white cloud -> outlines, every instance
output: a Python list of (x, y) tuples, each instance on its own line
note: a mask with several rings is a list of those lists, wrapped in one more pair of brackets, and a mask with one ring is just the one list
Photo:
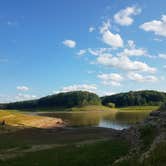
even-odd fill
[(32, 94), (18, 93), (20, 94), (12, 95), (14, 96), (10, 95), (2, 95), (4, 94), (0, 95), (0, 102), (3, 103), (7, 103), (21, 101), (28, 100), (32, 100), (37, 98), (37, 96)]
[(74, 48), (76, 46), (76, 42), (72, 40), (66, 40), (62, 42), (64, 45), (70, 48)]
[(116, 47), (123, 47), (123, 41), (120, 35), (118, 34), (114, 34), (108, 30), (104, 32), (102, 38), (103, 42), (111, 46)]
[(16, 100), (14, 101), (19, 101), (30, 100), (35, 99), (38, 97), (36, 95), (26, 94), (18, 93), (20, 94), (16, 95), (14, 99)]
[(109, 92), (105, 91), (107, 92), (104, 91), (100, 93), (100, 96), (108, 96), (116, 94), (115, 92)]
[(118, 33), (116, 34), (114, 34), (109, 30), (110, 26), (110, 22), (108, 21), (106, 22), (104, 22), (102, 27), (100, 28), (100, 32), (102, 35), (102, 41), (106, 44), (115, 48), (119, 47), (123, 47), (123, 41), (121, 37)]
[(146, 82), (154, 82), (158, 81), (158, 78), (157, 77), (152, 75), (148, 75), (144, 76), (138, 73), (131, 72), (128, 74), (128, 78), (135, 81), (139, 82), (143, 82), (141, 83)]
[(123, 79), (123, 78), (120, 74), (114, 73), (110, 73), (112, 74), (99, 74), (98, 77), (99, 78), (101, 79), (103, 84), (106, 85), (120, 86), (122, 84), (120, 83)]
[(152, 73), (156, 72), (156, 68), (151, 67), (145, 63), (140, 61), (134, 61), (130, 60), (127, 56), (116, 56), (116, 57), (111, 55), (109, 56), (102, 55), (97, 58), (97, 62), (100, 64), (107, 66), (113, 67), (124, 70), (129, 71), (133, 71), (148, 72)]
[(163, 36), (166, 37), (166, 15), (162, 15), (161, 20), (153, 20), (149, 22), (146, 22), (140, 26), (140, 28), (148, 32), (149, 31), (153, 32), (157, 35)]
[(54, 93), (66, 92), (75, 91), (85, 91), (94, 92), (98, 89), (97, 88), (95, 84), (81, 84), (79, 85), (73, 85), (64, 87), (58, 91), (54, 91)]
[(90, 28), (89, 26), (89, 32), (91, 32), (95, 31), (95, 28), (91, 26)]
[(133, 40), (129, 40), (127, 41), (129, 48), (131, 48), (132, 49), (136, 47), (135, 42)]
[(25, 86), (17, 86), (16, 89), (20, 91), (28, 91), (29, 89), (29, 87)]
[(84, 54), (88, 51), (84, 50), (78, 50), (80, 51), (76, 54), (79, 56), (85, 55)]
[(159, 54), (158, 57), (164, 59), (166, 59), (166, 54)]
[(127, 41), (128, 45), (128, 48), (125, 48), (122, 52), (118, 53), (118, 56), (147, 56), (147, 51), (145, 49), (141, 48), (136, 48), (136, 45), (134, 41), (133, 40), (129, 40)]
[(146, 50), (142, 49), (143, 48), (137, 49), (136, 48), (128, 49), (127, 48), (123, 50), (124, 51), (120, 53), (117, 55), (124, 56), (143, 56), (147, 55), (147, 54)]
[(90, 74), (94, 74), (96, 72), (93, 70), (88, 70), (87, 73)]
[(120, 24), (122, 26), (128, 26), (132, 24), (134, 20), (133, 20), (132, 16), (137, 15), (141, 13), (141, 9), (136, 7), (128, 7), (126, 8), (121, 10), (117, 13), (114, 15), (114, 19), (116, 23)]

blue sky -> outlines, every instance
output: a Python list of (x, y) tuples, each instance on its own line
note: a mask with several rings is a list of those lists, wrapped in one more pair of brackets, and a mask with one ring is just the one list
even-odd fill
[(121, 92), (133, 90), (151, 89), (163, 91), (166, 91), (165, 83), (166, 61), (166, 15), (165, 0), (159, 0), (158, 1), (150, 0), (146, 1), (142, 0), (101, 0), (55, 0), (14, 0), (0, 0), (0, 79), (0, 102), (5, 102), (38, 98), (50, 94), (75, 90), (86, 90), (94, 92), (101, 96)]

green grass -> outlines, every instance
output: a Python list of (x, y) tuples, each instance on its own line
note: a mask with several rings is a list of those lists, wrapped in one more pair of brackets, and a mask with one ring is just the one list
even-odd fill
[(148, 158), (144, 160), (143, 165), (144, 166), (165, 166), (166, 164), (166, 142), (160, 142), (150, 154)]
[(123, 107), (117, 109), (120, 111), (153, 111), (158, 109), (160, 107), (158, 106), (129, 106), (127, 107)]
[(69, 110), (73, 111), (104, 111), (117, 110), (112, 108), (111, 108), (101, 105), (88, 105), (90, 106), (78, 107), (74, 107)]
[[(106, 106), (100, 105), (88, 105), (86, 106), (81, 106), (68, 108), (62, 107), (58, 107), (44, 108), (33, 110), (34, 112), (55, 112), (53, 111), (58, 112), (62, 112), (63, 110), (63, 112), (78, 111), (103, 111), (118, 110), (115, 108), (110, 108)], [(32, 110), (28, 110), (31, 111), (32, 111)]]
[(150, 152), (148, 157), (146, 158), (141, 162), (139, 160), (140, 156), (134, 156), (131, 158), (127, 160), (124, 160), (119, 163), (113, 166), (134, 166), (132, 165), (137, 166), (165, 166), (166, 164), (166, 142), (160, 142), (160, 143), (156, 145), (157, 146), (153, 149), (154, 150)]
[(156, 133), (156, 128), (153, 128), (155, 127), (150, 125), (146, 125), (144, 126), (143, 126), (139, 128), (140, 134), (140, 138), (142, 141), (142, 150), (145, 150), (149, 148), (153, 141), (155, 137), (157, 132)]
[(53, 149), (27, 153), (26, 155), (5, 161), (0, 161), (0, 165), (5, 166), (57, 166), (104, 166), (108, 166), (112, 164), (115, 160), (124, 155), (128, 153), (129, 149), (129, 145), (126, 142), (122, 141), (103, 141), (105, 142), (100, 142), (92, 144), (73, 145), (71, 145), (63, 147), (53, 148)]

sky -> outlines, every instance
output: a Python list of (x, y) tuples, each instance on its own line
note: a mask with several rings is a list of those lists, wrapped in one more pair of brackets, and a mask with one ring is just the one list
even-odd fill
[(100, 96), (129, 91), (149, 89), (152, 90), (166, 91), (165, 83), (166, 79), (166, 6), (165, 0), (160, 0), (156, 1), (152, 0), (95, 0), (25, 0), (0, 0), (0, 97), (0, 103), (7, 102), (33, 99), (52, 94), (77, 90), (84, 90), (97, 93)]

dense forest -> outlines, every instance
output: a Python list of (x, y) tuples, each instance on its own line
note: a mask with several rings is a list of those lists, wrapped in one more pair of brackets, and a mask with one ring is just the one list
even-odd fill
[(5, 104), (1, 104), (0, 107), (6, 109), (23, 109), (40, 108), (44, 108), (59, 107), (63, 107), (67, 108), (77, 106), (94, 105), (99, 105), (101, 104), (101, 100), (100, 99), (96, 94), (84, 91), (73, 91), (75, 92), (58, 93), (60, 94), (50, 95), (36, 100), (24, 101), (11, 103)]
[(113, 103), (117, 106), (115, 107), (133, 106), (151, 105), (159, 105), (164, 102), (166, 101), (166, 93), (162, 92), (154, 91), (150, 90), (146, 90), (144, 91), (134, 91), (136, 92), (131, 91), (127, 93), (121, 93), (109, 96), (106, 96), (101, 98), (103, 106), (104, 105), (108, 105), (109, 103)]
[(109, 96), (106, 96), (99, 98), (96, 94), (88, 92), (82, 91), (78, 91), (62, 93), (51, 95), (35, 100), (23, 101), (5, 104), (0, 104), (0, 108), (7, 109), (28, 109), (43, 108), (47, 108), (60, 107), (69, 108), (78, 106), (95, 105), (101, 105), (101, 103), (104, 105), (113, 107), (115, 106), (117, 107), (134, 106), (157, 105), (162, 105), (160, 104), (166, 101), (166, 93), (162, 92), (146, 90), (144, 91), (134, 91), (136, 92), (131, 91), (126, 93), (121, 93)]

